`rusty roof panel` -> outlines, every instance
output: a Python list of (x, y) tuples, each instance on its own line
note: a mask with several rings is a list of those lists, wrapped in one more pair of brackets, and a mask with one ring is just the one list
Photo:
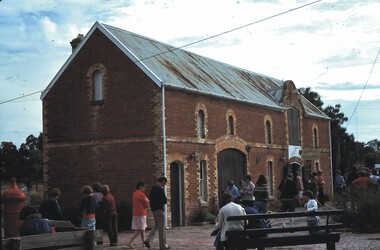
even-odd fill
[[(280, 102), (284, 81), (267, 76), (246, 70), (183, 50), (155, 40), (111, 26), (103, 24), (103, 27), (137, 58), (136, 63), (142, 63), (151, 72), (165, 85), (217, 96), (229, 99), (238, 100), (254, 104), (261, 105), (278, 109), (284, 109)], [(305, 109), (307, 115), (326, 118), (320, 111), (311, 104), (302, 99), (305, 104)]]
[(171, 46), (139, 35), (107, 25), (102, 25), (114, 36), (140, 60), (145, 65), (166, 84), (180, 88), (192, 89), (228, 98), (241, 100), (267, 106), (279, 107), (278, 103), (268, 92), (269, 89), (283, 85), (283, 81), (248, 71), (208, 58), (180, 49)]

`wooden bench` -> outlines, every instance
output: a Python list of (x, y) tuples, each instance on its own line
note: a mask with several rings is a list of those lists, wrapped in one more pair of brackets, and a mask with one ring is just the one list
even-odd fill
[[(320, 211), (307, 213), (302, 212), (271, 213), (237, 216), (232, 216), (227, 218), (227, 221), (244, 220), (244, 230), (226, 232), (228, 248), (229, 250), (236, 249), (247, 249), (258, 248), (259, 250), (264, 249), (267, 247), (290, 246), (313, 244), (326, 244), (328, 250), (335, 250), (335, 243), (340, 240), (340, 233), (331, 231), (345, 227), (342, 223), (331, 224), (330, 221), (331, 216), (336, 216), (343, 215), (343, 210), (322, 210)], [(258, 219), (270, 220), (282, 218), (292, 218), (302, 217), (305, 226), (301, 226), (287, 227), (283, 228), (280, 222), (281, 226), (268, 228), (260, 229), (247, 229), (247, 225), (250, 221)], [(319, 226), (311, 227), (306, 225), (306, 216), (320, 216), (321, 220)], [(261, 235), (268, 235), (264, 237)], [(325, 224), (323, 222), (325, 218)]]
[(99, 250), (103, 249), (103, 230), (94, 230), (83, 228), (74, 227), (70, 222), (62, 221), (51, 221), (56, 228), (57, 232), (56, 233), (42, 234), (28, 236), (9, 238), (2, 239), (2, 250), (15, 250), (34, 249), (49, 250), (53, 249), (78, 250)]

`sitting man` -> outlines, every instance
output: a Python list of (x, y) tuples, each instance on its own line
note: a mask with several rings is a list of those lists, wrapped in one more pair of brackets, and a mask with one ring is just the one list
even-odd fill
[[(270, 227), (270, 223), (269, 225), (262, 219), (250, 219), (247, 226), (247, 229), (251, 229), (268, 228)], [(259, 213), (255, 207), (245, 206), (243, 206), (244, 210), (245, 210), (246, 214), (259, 214)], [(250, 236), (250, 238), (253, 237), (266, 237), (267, 235), (267, 233), (258, 233), (254, 235), (256, 236)]]
[(20, 212), (20, 214), (19, 219), (24, 221), (18, 228), (18, 229), (20, 236), (23, 236), (39, 234), (51, 233), (53, 228), (51, 223), (49, 220), (41, 218), (39, 214), (37, 214), (37, 210), (35, 208), (28, 206), (24, 206)]

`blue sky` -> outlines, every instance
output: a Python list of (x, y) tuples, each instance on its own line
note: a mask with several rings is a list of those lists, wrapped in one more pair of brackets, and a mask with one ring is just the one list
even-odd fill
[[(44, 90), (65, 62), (71, 53), (70, 41), (80, 33), (85, 35), (96, 21), (114, 26), (152, 38), (178, 47), (246, 25), (245, 27), (185, 48), (187, 50), (236, 66), (284, 80), (293, 80), (298, 88), (309, 87), (320, 94), (325, 105), (342, 104), (342, 111), (350, 120), (347, 126), (348, 132), (354, 134), (356, 140), (363, 142), (380, 138), (380, 58), (374, 63), (380, 47), (380, 1), (376, 0), (357, 1), (353, 0), (306, 1), (298, 0), (247, 1), (241, 0), (186, 0), (155, 1), (95, 0), (91, 1), (79, 0), (47, 0), (31, 1), (1, 0), (0, 8), (0, 141), (11, 141), (18, 147), (31, 134), (37, 136), (42, 130), (42, 104), (39, 91)], [(12, 100), (35, 92), (39, 92), (23, 98)]]

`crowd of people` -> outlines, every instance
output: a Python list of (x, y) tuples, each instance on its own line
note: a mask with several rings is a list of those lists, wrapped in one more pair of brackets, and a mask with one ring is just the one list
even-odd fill
[[(148, 248), (150, 248), (156, 232), (158, 231), (159, 237), (159, 249), (170, 249), (166, 241), (164, 207), (168, 201), (164, 189), (167, 182), (167, 177), (160, 177), (151, 190), (149, 200), (145, 193), (146, 187), (146, 183), (142, 181), (137, 182), (135, 191), (132, 198), (133, 205), (131, 229), (135, 232), (127, 243), (128, 248), (134, 249), (133, 241), (140, 235), (142, 245)], [(80, 204), (81, 220), (81, 227), (89, 229), (102, 229), (107, 232), (111, 248), (118, 245), (118, 217), (115, 199), (111, 193), (109, 185), (102, 185), (96, 181), (92, 186), (88, 185), (84, 185), (81, 191), (82, 197)], [(21, 209), (19, 217), (22, 222), (18, 229), (20, 236), (51, 233), (56, 233), (53, 221), (64, 219), (58, 199), (61, 194), (60, 188), (53, 188), (47, 193), (47, 198), (40, 203), (38, 209), (28, 203)], [(145, 231), (147, 227), (147, 210), (150, 206), (154, 218), (155, 224), (147, 238), (145, 238)], [(30, 188), (25, 190), (29, 192)]]
[(367, 168), (363, 168), (359, 170), (354, 166), (344, 177), (338, 169), (336, 172), (335, 183), (334, 187), (336, 194), (341, 194), (346, 191), (357, 191), (361, 192), (366, 191), (372, 191), (376, 195), (380, 195), (380, 179), (378, 171), (374, 168), (371, 170)]
[[(243, 222), (231, 221), (226, 220), (227, 216), (263, 213), (268, 212), (268, 204), (269, 192), (267, 180), (264, 175), (260, 175), (254, 185), (250, 175), (246, 175), (237, 187), (232, 180), (228, 181), (226, 189), (221, 198), (221, 204), (216, 225), (219, 230), (215, 242), (216, 250), (224, 249), (226, 240), (225, 232), (229, 230), (243, 230)], [(154, 237), (157, 231), (159, 236), (159, 249), (170, 249), (166, 241), (165, 228), (165, 207), (167, 199), (164, 189), (167, 182), (166, 177), (160, 177), (151, 189), (149, 198), (145, 195), (146, 185), (144, 181), (137, 182), (135, 191), (132, 198), (133, 204), (131, 229), (135, 231), (126, 244), (131, 249), (135, 248), (133, 242), (139, 237), (143, 246), (150, 248)], [(118, 246), (118, 217), (115, 200), (108, 185), (102, 185), (97, 182), (92, 185), (84, 185), (81, 191), (82, 197), (80, 208), (82, 216), (81, 224), (82, 228), (97, 229), (104, 229), (108, 234), (110, 246)], [(281, 212), (294, 212), (297, 206), (304, 207), (305, 212), (316, 211), (320, 206), (324, 206), (324, 182), (323, 171), (311, 172), (306, 182), (299, 171), (294, 171), (295, 175), (289, 172), (277, 188), (280, 192)], [(62, 192), (57, 188), (52, 188), (48, 193), (46, 199), (41, 202), (38, 210), (28, 204), (20, 211), (20, 220), (24, 221), (19, 227), (20, 236), (56, 232), (50, 220), (62, 220), (63, 216), (58, 200)], [(334, 190), (336, 194), (354, 190), (362, 191), (371, 190), (376, 194), (380, 194), (380, 180), (379, 173), (374, 169), (370, 171), (365, 169), (357, 171), (354, 167), (345, 177), (338, 169), (335, 174), (334, 185)], [(147, 227), (147, 210), (150, 206), (155, 224), (146, 238), (145, 231)], [(312, 226), (318, 225), (320, 219), (315, 216), (308, 216), (306, 220), (307, 225)], [(255, 227), (265, 227), (269, 224), (261, 219), (253, 222), (248, 226)], [(291, 217), (289, 222), (283, 221), (283, 227), (293, 227), (293, 221)], [(24, 192), (30, 192), (30, 183), (28, 183)]]
[[(217, 219), (216, 225), (217, 229), (211, 234), (216, 236), (214, 244), (217, 250), (226, 249), (226, 242), (227, 240), (226, 231), (233, 230), (243, 230), (244, 226), (243, 221), (227, 221), (228, 216), (251, 214), (266, 213), (268, 210), (268, 205), (269, 191), (266, 178), (263, 174), (259, 176), (255, 184), (253, 183), (250, 175), (245, 175), (238, 188), (235, 186), (232, 180), (228, 181), (227, 188), (221, 196), (221, 205)], [(265, 221), (258, 219), (249, 222), (248, 227), (251, 228), (263, 228), (268, 225)]]

